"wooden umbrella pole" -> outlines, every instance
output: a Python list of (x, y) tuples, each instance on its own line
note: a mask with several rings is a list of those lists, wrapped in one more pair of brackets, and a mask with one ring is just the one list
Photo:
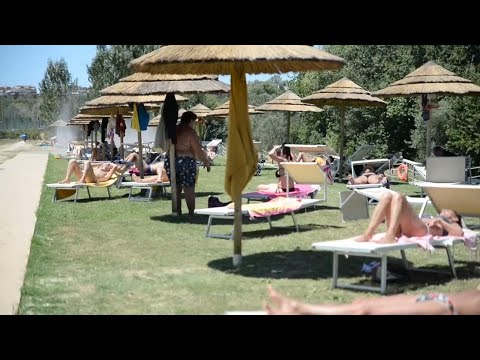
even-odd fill
[(83, 132), (84, 148), (84, 153), (85, 155), (88, 145), (88, 141), (87, 130), (88, 126), (89, 125), (85, 124), (83, 126)]
[(143, 158), (143, 153), (142, 138), (141, 131), (138, 131), (138, 141), (139, 157), (140, 175), (141, 179), (145, 178), (144, 177), (144, 173)]
[(179, 198), (178, 200), (177, 187), (176, 178), (175, 155), (175, 146), (172, 141), (173, 140), (169, 139), (169, 149), (170, 171), (171, 194), (172, 202), (172, 214), (180, 215), (178, 213), (179, 206), (178, 208), (178, 206)]
[(94, 148), (92, 145), (92, 161), (96, 161), (97, 159), (97, 132), (98, 131), (94, 130)]
[(290, 130), (290, 113), (291, 112), (287, 111), (287, 133), (286, 140), (287, 144), (289, 142)]
[(236, 267), (240, 266), (242, 263), (242, 209), (241, 211), (242, 205), (241, 194), (233, 200), (234, 202), (234, 231), (233, 235), (234, 243), (233, 266)]
[(431, 148), (431, 140), (432, 122), (432, 113), (430, 110), (430, 118), (427, 122), (426, 127), (426, 154), (425, 156), (426, 158), (430, 156)]
[(121, 159), (125, 160), (124, 151), (124, 132), (120, 132), (120, 153)]
[(344, 163), (343, 159), (344, 145), (344, 126), (345, 120), (346, 108), (345, 107), (341, 107), (340, 112), (341, 112), (340, 127), (340, 143), (339, 158), (340, 156), (339, 163), (339, 182), (343, 182), (343, 169)]

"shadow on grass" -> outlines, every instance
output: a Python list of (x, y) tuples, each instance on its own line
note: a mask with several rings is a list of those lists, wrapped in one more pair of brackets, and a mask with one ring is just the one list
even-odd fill
[[(332, 278), (332, 253), (315, 251), (294, 250), (290, 252), (284, 251), (262, 253), (244, 256), (242, 266), (238, 268), (233, 268), (231, 257), (210, 261), (208, 266), (216, 270), (243, 276), (272, 279), (309, 279), (316, 280)], [(399, 258), (388, 258), (388, 272), (397, 275), (397, 279), (387, 281), (387, 292), (391, 294), (418, 290), (430, 286), (436, 286), (447, 283), (452, 280), (448, 265), (437, 265), (420, 268), (424, 270), (442, 271), (446, 273), (433, 273), (413, 270), (407, 272)], [(364, 275), (361, 271), (363, 264), (371, 262), (373, 258), (353, 257), (347, 258), (343, 256), (339, 256), (339, 283), (344, 284), (348, 283), (358, 285), (379, 286), (379, 281), (374, 281), (370, 275)], [(472, 277), (469, 266), (456, 266), (458, 279), (468, 279)], [(364, 291), (348, 289), (347, 291)]]
[[(233, 268), (231, 257), (214, 260), (206, 264), (211, 268), (219, 271), (249, 277), (280, 279), (328, 279), (332, 277), (332, 253), (309, 250), (295, 250), (293, 251), (280, 251), (259, 253), (245, 256), (244, 255), (241, 268)], [(370, 262), (371, 258), (354, 257), (346, 258), (343, 256), (339, 258), (339, 274), (341, 278), (358, 278), (363, 276), (361, 271), (364, 262)], [(401, 265), (399, 259), (393, 258), (388, 260), (393, 264)], [(370, 283), (370, 277), (365, 277), (366, 281)]]
[[(77, 203), (85, 203), (103, 201), (113, 200), (125, 198), (128, 198), (128, 194), (123, 194), (125, 195), (118, 195), (109, 197), (107, 196), (92, 196), (92, 198), (81, 198), (77, 199)], [(56, 202), (61, 203), (74, 203), (74, 196), (71, 198), (61, 200), (57, 200)]]

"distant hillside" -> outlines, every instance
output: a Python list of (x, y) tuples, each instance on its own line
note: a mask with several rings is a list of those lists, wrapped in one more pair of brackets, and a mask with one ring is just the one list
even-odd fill
[[(14, 87), (6, 86), (0, 86), (0, 96), (6, 97), (9, 96), (34, 96), (38, 95), (35, 86), (24, 86), (21, 85), (17, 86), (12, 86)], [(89, 88), (87, 87), (82, 87), (80, 86), (72, 90), (72, 95), (77, 95), (86, 94)]]
[(7, 86), (0, 86), (0, 96), (36, 96), (37, 94), (36, 88), (33, 86), (15, 86), (11, 87)]

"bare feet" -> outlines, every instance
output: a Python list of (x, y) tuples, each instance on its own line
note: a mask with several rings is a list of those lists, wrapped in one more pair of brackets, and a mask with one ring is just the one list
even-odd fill
[(64, 179), (58, 182), (60, 184), (65, 184), (70, 183), (70, 180), (68, 179)]
[(352, 176), (353, 175), (348, 175), (347, 178), (348, 182), (347, 180), (347, 183), (352, 185), (354, 184), (354, 180)]
[(375, 240), (374, 241), (374, 242), (382, 244), (393, 243), (397, 242), (395, 236), (390, 235), (386, 234), (385, 237)]
[(363, 234), (358, 237), (354, 239), (355, 241), (360, 242), (367, 242), (371, 240), (372, 239), (372, 235), (364, 234)]

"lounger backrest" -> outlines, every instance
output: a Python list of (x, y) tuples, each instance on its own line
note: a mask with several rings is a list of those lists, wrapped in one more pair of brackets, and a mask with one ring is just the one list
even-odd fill
[(426, 164), (426, 182), (444, 183), (465, 182), (466, 176), (466, 159), (463, 155), (458, 157), (428, 157)]
[(357, 149), (357, 151), (350, 157), (350, 161), (355, 161), (362, 160), (374, 149), (374, 145), (370, 145), (366, 144), (368, 145), (363, 145)]
[(279, 164), (281, 164), (288, 173), (291, 178), (298, 184), (317, 184), (324, 185), (326, 181), (326, 177), (325, 174), (321, 168), (317, 163), (299, 162), (283, 162)]
[(480, 186), (476, 185), (464, 184), (428, 184), (424, 183), (424, 188), (437, 212), (439, 212), (443, 209), (451, 209), (456, 211), (463, 216), (467, 216), (480, 217)]

